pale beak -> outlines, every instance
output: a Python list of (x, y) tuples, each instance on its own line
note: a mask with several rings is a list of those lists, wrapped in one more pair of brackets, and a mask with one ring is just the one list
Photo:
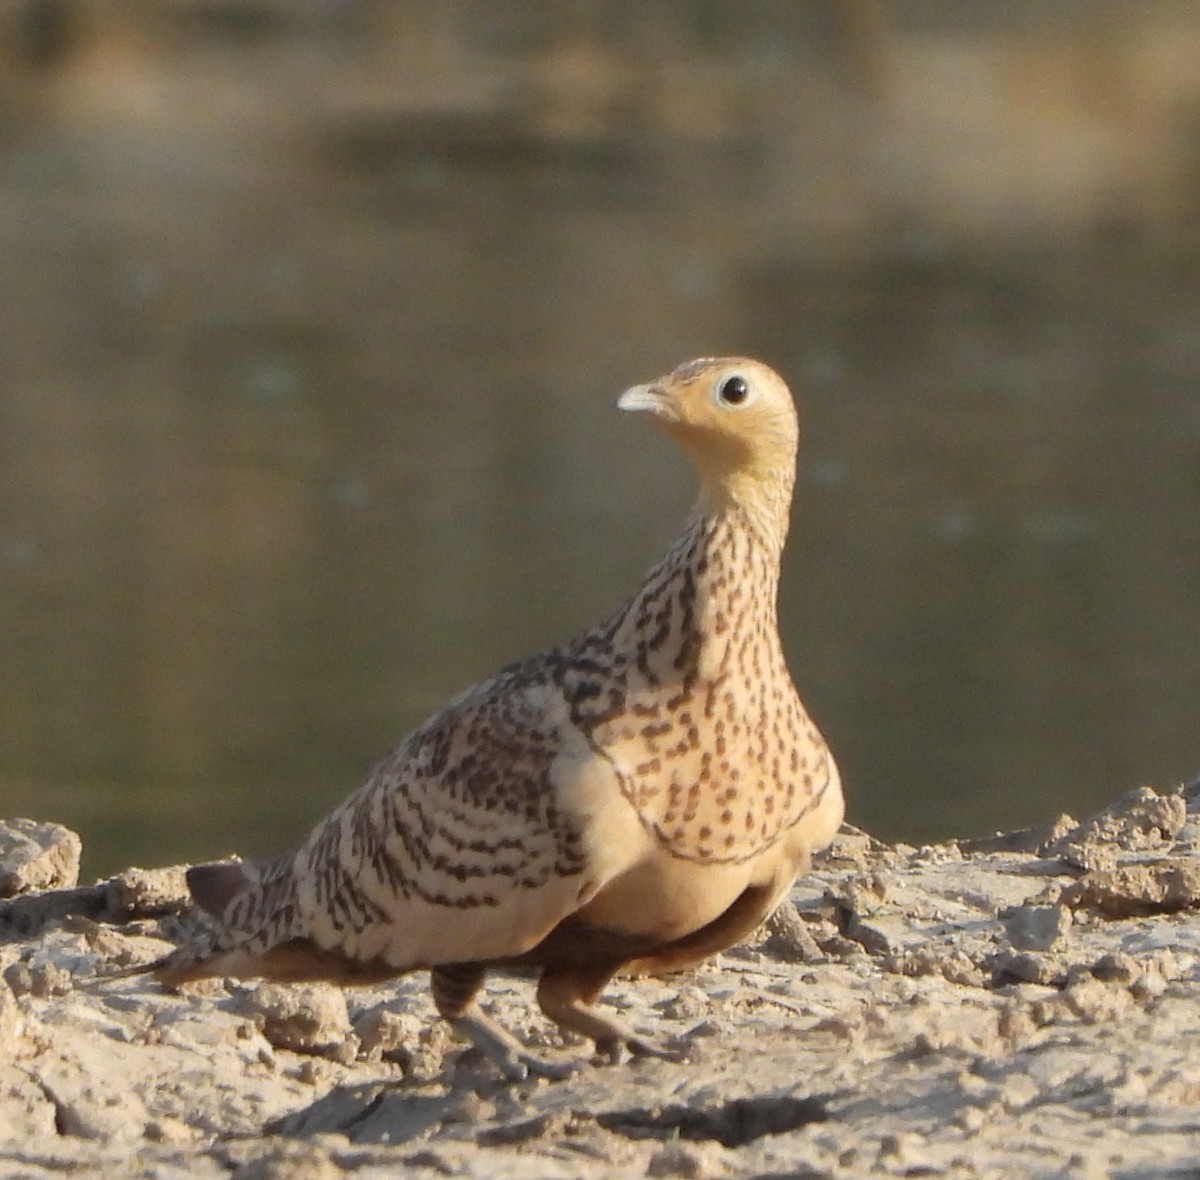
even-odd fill
[(645, 411), (660, 416), (668, 416), (670, 404), (668, 396), (652, 385), (645, 384), (634, 386), (628, 389), (618, 398), (617, 405), (619, 409), (629, 411)]

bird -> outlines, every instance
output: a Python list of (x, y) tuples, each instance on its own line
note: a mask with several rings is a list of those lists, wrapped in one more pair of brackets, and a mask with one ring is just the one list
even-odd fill
[(565, 1076), (579, 1066), (537, 1057), (479, 1006), (488, 971), (534, 970), (539, 1008), (558, 1028), (594, 1041), (597, 1061), (622, 1061), (627, 1054), (669, 1055), (596, 1004), (616, 974), (658, 974), (698, 964), (749, 936), (785, 898), (813, 852), (829, 845), (844, 816), (841, 780), (830, 750), (801, 702), (785, 661), (776, 615), (780, 564), (789, 522), (800, 429), (794, 402), (784, 379), (759, 360), (700, 358), (620, 394), (619, 409), (650, 419), (691, 457), (698, 474), (699, 495), (682, 531), (633, 595), (589, 630), (539, 655), (510, 664), (457, 696), (406, 737), (296, 850), (264, 862), (231, 860), (193, 866), (186, 875), (193, 903), (209, 917), (204, 933), (143, 968), (169, 988), (210, 976), (294, 982), (374, 983), (428, 969), (435, 1009), (510, 1079)]

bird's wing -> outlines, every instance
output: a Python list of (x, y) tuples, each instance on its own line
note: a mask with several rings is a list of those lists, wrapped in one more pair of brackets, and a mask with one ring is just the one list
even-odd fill
[(566, 702), (555, 685), (519, 670), (504, 673), (455, 700), (412, 734), (348, 801), (319, 826), (294, 859), (297, 909), (302, 931), (320, 947), (362, 961), (383, 961), (399, 969), (515, 956), (535, 945), (555, 926), (640, 855), (648, 837), (621, 793), (615, 769), (571, 722)]

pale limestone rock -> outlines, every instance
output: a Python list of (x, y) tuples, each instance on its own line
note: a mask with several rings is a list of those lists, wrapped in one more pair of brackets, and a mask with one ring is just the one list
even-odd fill
[(60, 825), (19, 818), (0, 822), (0, 900), (35, 890), (70, 888), (77, 885), (82, 844), (79, 835)]

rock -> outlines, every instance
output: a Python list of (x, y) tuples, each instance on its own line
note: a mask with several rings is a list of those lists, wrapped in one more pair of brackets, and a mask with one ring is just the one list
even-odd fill
[(260, 1023), (264, 1037), (274, 1048), (329, 1057), (338, 1060), (353, 1059), (358, 1050), (358, 1040), (351, 1027), (344, 992), (330, 984), (284, 985), (265, 983), (244, 993), (237, 1004), (237, 1009)]
[(25, 1018), (15, 995), (6, 982), (0, 982), (0, 1059), (11, 1061), (15, 1059), (23, 1047), (23, 1040), (25, 1029)]
[(148, 1141), (161, 1144), (186, 1144), (194, 1142), (198, 1136), (198, 1132), (181, 1120), (169, 1117), (148, 1120), (145, 1129), (145, 1135)]
[(1068, 866), (1088, 872), (1101, 872), (1110, 871), (1116, 867), (1119, 857), (1118, 849), (1112, 845), (1065, 838), (1053, 845), (1051, 854), (1055, 856)]
[[(184, 877), (185, 867), (153, 870), (131, 868), (106, 882), (86, 887), (39, 886), (37, 892), (25, 893), (0, 902), (0, 932), (7, 929), (21, 936), (33, 936), (50, 924), (74, 918), (124, 923), (140, 918), (157, 917), (187, 909), (191, 904)], [(74, 840), (79, 839), (65, 829), (58, 829)], [(76, 851), (75, 877), (78, 872)]]
[(157, 946), (147, 954), (147, 945), (154, 946), (148, 939), (127, 934), (110, 926), (96, 924), (84, 933), (88, 947), (101, 961), (100, 973), (104, 974), (110, 971), (150, 961), (161, 953)]
[(1147, 972), (1140, 975), (1130, 983), (1129, 990), (1132, 997), (1140, 1003), (1148, 1003), (1163, 996), (1167, 988), (1167, 981), (1163, 975), (1151, 972)]
[(966, 986), (980, 987), (984, 985), (984, 973), (981, 964), (961, 949), (924, 946), (885, 956), (883, 964), (884, 970), (908, 977), (938, 976), (950, 983)]
[(929, 1175), (931, 1170), (927, 1154), (923, 1149), (922, 1137), (914, 1132), (886, 1133), (881, 1139), (879, 1145), (880, 1162), (884, 1170), (902, 1169), (901, 1175)]
[(875, 871), (851, 875), (826, 891), (826, 899), (848, 915), (869, 915), (888, 899), (892, 884), (890, 876)]
[(997, 1022), (997, 1035), (1012, 1049), (1020, 1048), (1030, 1040), (1038, 1025), (1027, 1005), (1019, 1001), (1014, 1001), (1007, 1004), (999, 1014)]
[(841, 935), (875, 955), (886, 955), (898, 949), (898, 945), (879, 921), (879, 912), (888, 898), (892, 880), (885, 875), (875, 871), (848, 876), (825, 892), (826, 901), (833, 905)]
[(1049, 951), (1057, 948), (1066, 941), (1073, 922), (1072, 911), (1062, 904), (1050, 905), (1025, 904), (1002, 912), (1007, 937), (1014, 948), (1020, 951)]
[[(799, 883), (790, 900), (825, 952), (811, 960), (790, 929), (791, 905), (764, 941), (682, 978), (613, 979), (601, 1001), (649, 1041), (670, 1048), (686, 1029), (687, 1060), (644, 1057), (614, 1068), (583, 1068), (563, 1081), (507, 1084), (435, 1014), (423, 974), (353, 990), (204, 981), (173, 995), (142, 975), (96, 982), (96, 964), (147, 963), (187, 935), (180, 870), (131, 871), (100, 887), (28, 894), (0, 903), (5, 914), (28, 905), (29, 934), (8, 923), (0, 940), (0, 1174), (44, 1180), (67, 1174), (137, 1175), (152, 1180), (407, 1174), (550, 1177), (658, 1174), (668, 1176), (903, 1174), (1072, 1175), (1070, 1159), (1089, 1155), (1140, 1176), (1185, 1169), (1194, 1158), (1194, 1112), (1200, 1093), (1192, 1036), (1200, 984), (1200, 856), (1171, 831), (1170, 807), (1142, 792), (1081, 834), (1081, 857), (1105, 856), (1112, 867), (1076, 878), (1057, 857), (1041, 856), (1032, 839), (997, 840), (993, 851), (974, 851), (968, 842), (902, 850), (852, 840), (854, 854), (826, 859)], [(562, 1040), (537, 1012), (530, 978), (494, 972), (480, 1001), (532, 1051), (558, 1057)], [(835, 920), (863, 941), (832, 934)], [(1145, 839), (1157, 850), (1126, 848)]]
[(2, 975), (15, 996), (30, 995), (40, 998), (65, 995), (72, 990), (72, 978), (66, 969), (51, 961), (22, 960), (7, 968)]
[(762, 945), (762, 950), (771, 957), (784, 962), (793, 963), (815, 962), (823, 958), (822, 952), (809, 928), (808, 923), (801, 917), (794, 904), (785, 902), (769, 917), (764, 925), (767, 936)]
[(822, 866), (862, 869), (871, 864), (886, 863), (891, 860), (891, 849), (876, 838), (850, 824), (844, 823), (829, 847), (816, 854), (813, 862)]
[(996, 956), (993, 963), (993, 982), (998, 986), (1014, 983), (1027, 983), (1054, 987), (1059, 986), (1066, 980), (1066, 969), (1062, 962), (1053, 956), (1030, 952), (1002, 953)]
[(90, 1140), (109, 1140), (132, 1141), (143, 1137), (146, 1121), (146, 1108), (138, 1096), (101, 1078), (93, 1084), (80, 1077), (52, 1077), (42, 1078), (41, 1084), (54, 1103), (56, 1110), (56, 1124), (61, 1135)]
[[(12, 1069), (0, 1070), (6, 1083), (0, 1093), (3, 1097), (0, 1107), (0, 1144), (31, 1145), (61, 1142), (56, 1124), (56, 1110), (42, 1088), (28, 1071), (22, 1076)], [(18, 1165), (5, 1167), (3, 1175), (22, 1178), (37, 1174)], [(7, 1163), (10, 1156), (0, 1146), (0, 1158)], [(0, 1044), (0, 1057), (4, 1050)]]
[(463, 1046), (457, 1041), (446, 1023), (439, 1020), (423, 1022), (417, 1042), (411, 1049), (408, 1057), (403, 1064), (406, 1078), (424, 1081), (432, 1081), (444, 1073), (448, 1055)]
[(1010, 1113), (1021, 1111), (1035, 1105), (1042, 1095), (1041, 1087), (1034, 1079), (1023, 1073), (1013, 1073), (1005, 1079), (1002, 1085), (999, 1100), (1003, 1108)]
[(1063, 992), (1062, 1002), (1074, 1016), (1089, 1024), (1099, 1024), (1114, 1021), (1134, 1002), (1126, 988), (1114, 986), (1093, 978), (1078, 981)]
[(1042, 854), (1057, 857), (1065, 863), (1089, 873), (1112, 872), (1117, 866), (1120, 851), (1142, 851), (1159, 848), (1179, 835), (1187, 822), (1187, 801), (1182, 793), (1161, 795), (1148, 787), (1142, 787), (1126, 795), (1046, 845)]
[(1200, 776), (1198, 776), (1183, 786), (1180, 793), (1184, 799), (1189, 811), (1200, 811)]
[(443, 1117), (443, 1124), (462, 1124), (470, 1127), (472, 1131), (494, 1119), (497, 1113), (496, 1105), (475, 1092), (471, 1091), (459, 1097), (456, 1102), (447, 1109)]
[(249, 1039), (248, 1033), (256, 1035), (256, 1022), (246, 1017), (237, 1018), (224, 1011), (190, 1006), (186, 1007), (172, 1006), (154, 1015), (150, 1027), (157, 1043), (183, 1049), (231, 1047)]
[(1104, 871), (1090, 872), (1078, 881), (1064, 888), (1060, 896), (1061, 903), (1074, 909), (1089, 909), (1111, 920), (1175, 912), (1200, 905), (1200, 863), (1193, 861), (1162, 861), (1149, 864), (1132, 864)]
[(1094, 977), (1105, 982), (1119, 982), (1127, 985), (1133, 983), (1142, 973), (1141, 967), (1131, 955), (1121, 952), (1111, 952), (1104, 955), (1093, 964), (1091, 971)]
[(176, 866), (169, 868), (149, 870), (137, 868), (128, 869), (105, 882), (107, 915), (111, 920), (120, 922), (178, 912), (191, 907), (191, 896), (185, 880), (186, 866)]
[(898, 949), (885, 929), (877, 923), (863, 921), (857, 917), (853, 917), (846, 924), (844, 933), (845, 937), (857, 943), (872, 955), (883, 956), (892, 954)]
[(103, 885), (66, 889), (57, 889), (22, 895), (0, 902), (0, 935), (7, 931), (22, 937), (34, 937), (51, 924), (75, 917), (98, 918), (106, 911), (107, 893)]
[[(1115, 844), (1127, 851), (1138, 851), (1160, 847), (1163, 842), (1174, 839), (1187, 822), (1187, 805), (1183, 794), (1160, 795), (1149, 787), (1141, 787), (1127, 794), (1080, 824), (1061, 838), (1059, 844), (1073, 847), (1101, 844)], [(1051, 845), (1046, 851), (1048, 855), (1056, 855), (1055, 845)]]
[(679, 989), (674, 996), (657, 1005), (665, 1017), (674, 1020), (695, 1020), (706, 1016), (712, 1011), (712, 1001), (703, 989), (693, 986), (684, 986)]
[(267, 1124), (266, 1130), (273, 1135), (308, 1139), (318, 1134), (342, 1134), (355, 1144), (374, 1143), (399, 1144), (424, 1137), (441, 1125), (446, 1115), (455, 1110), (459, 1103), (456, 1096), (444, 1093), (408, 1092), (377, 1084), (347, 1088), (335, 1088), (306, 1107)]
[(478, 1132), (475, 1137), (477, 1143), (482, 1146), (516, 1146), (529, 1144), (542, 1140), (551, 1140), (563, 1137), (573, 1118), (571, 1111), (559, 1111), (542, 1113), (534, 1118), (518, 1118)]
[(647, 1164), (646, 1173), (647, 1177), (681, 1177), (687, 1180), (703, 1180), (710, 1172), (709, 1160), (707, 1152), (695, 1146), (678, 1143), (672, 1143), (657, 1150)]
[(360, 1053), (368, 1061), (386, 1060), (408, 1067), (420, 1043), (421, 1020), (410, 1013), (398, 1013), (385, 1006), (379, 1006), (362, 1015), (354, 1023), (354, 1032), (360, 1043)]
[(344, 1174), (342, 1169), (323, 1146), (310, 1143), (287, 1143), (274, 1147), (258, 1158), (244, 1162), (233, 1171), (231, 1180), (339, 1180)]
[(972, 855), (982, 853), (1011, 852), (1036, 852), (1059, 840), (1078, 826), (1078, 821), (1064, 813), (1051, 823), (1005, 833), (997, 833), (991, 836), (961, 840), (957, 842), (962, 852)]
[(30, 891), (74, 887), (78, 881), (82, 841), (77, 834), (60, 825), (19, 818), (0, 822), (0, 898), (11, 898)]

